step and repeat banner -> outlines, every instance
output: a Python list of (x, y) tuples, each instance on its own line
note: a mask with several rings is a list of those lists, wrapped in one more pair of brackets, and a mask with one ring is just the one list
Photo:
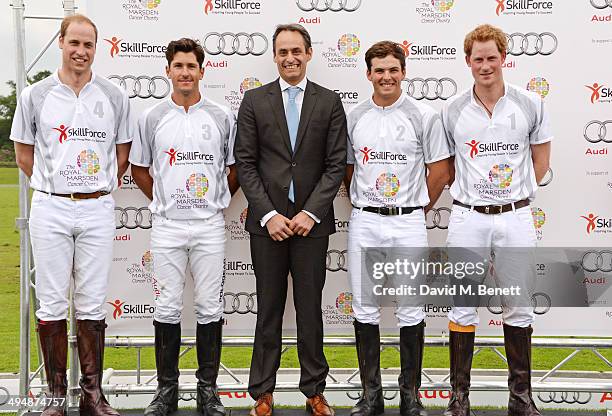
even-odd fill
[[(170, 40), (188, 36), (200, 41), (206, 52), (204, 79), (200, 82), (202, 94), (237, 111), (245, 91), (276, 79), (277, 73), (272, 58), (272, 34), (277, 23), (299, 22), (309, 30), (313, 41), (313, 58), (308, 66), (308, 78), (339, 93), (347, 111), (371, 95), (372, 86), (366, 78), (365, 51), (378, 40), (393, 40), (403, 46), (407, 59), (407, 74), (402, 91), (440, 110), (448, 98), (471, 86), (473, 81), (463, 55), (463, 37), (478, 24), (490, 23), (503, 29), (510, 41), (504, 72), (506, 81), (540, 94), (546, 102), (554, 132), (551, 167), (531, 208), (540, 246), (584, 248), (574, 264), (583, 271), (586, 290), (611, 290), (612, 253), (605, 248), (612, 245), (612, 185), (609, 149), (612, 136), (612, 6), (610, 0), (549, 1), (521, 0), (417, 0), (180, 0), (112, 0), (104, 1), (81, 1), (80, 10), (94, 20), (100, 30), (94, 71), (127, 89), (135, 114), (170, 96), (171, 85), (165, 74), (165, 48)], [(148, 202), (127, 173), (115, 195), (117, 201), (115, 251), (108, 300), (109, 335), (151, 335), (155, 298), (161, 290), (153, 272), (149, 243), (151, 220)], [(247, 201), (239, 190), (226, 212), (225, 313), (227, 335), (253, 335), (257, 310), (254, 275), (249, 250), (249, 234), (244, 231)], [(335, 201), (337, 233), (331, 237), (327, 261), (328, 274), (322, 305), (327, 335), (352, 333), (351, 294), (348, 283), (346, 250), (350, 205), (345, 188), (341, 188)], [(550, 308), (551, 298), (545, 294), (534, 299), (537, 314), (536, 335), (612, 335), (612, 305), (589, 308)], [(446, 189), (435, 209), (428, 214), (430, 245), (444, 246), (452, 200)], [(502, 335), (501, 314), (494, 308), (480, 308), (480, 335)], [(428, 334), (440, 334), (447, 329), (446, 308), (426, 304)], [(185, 298), (183, 331), (186, 336), (194, 332), (195, 320), (192, 308), (192, 281), (188, 281)], [(284, 324), (286, 335), (296, 334), (292, 297), (289, 293)], [(384, 333), (398, 332), (393, 308), (384, 308)], [(555, 279), (547, 263), (538, 263), (538, 278)]]

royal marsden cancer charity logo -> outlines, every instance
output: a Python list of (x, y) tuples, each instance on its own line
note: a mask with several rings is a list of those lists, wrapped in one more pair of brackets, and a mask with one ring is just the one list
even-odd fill
[(493, 166), (488, 173), (488, 179), (482, 178), (477, 182), (473, 184), (475, 190), (482, 199), (495, 199), (497, 200), (507, 198), (511, 195), (511, 187), (513, 172), (511, 166), (505, 163), (500, 163)]
[(495, 12), (497, 16), (508, 15), (537, 15), (552, 14), (554, 6), (554, 1), (547, 0), (543, 1), (539, 0), (490, 0), (493, 7), (495, 7)]
[(99, 179), (97, 175), (100, 172), (101, 166), (99, 158), (96, 152), (91, 149), (86, 149), (81, 151), (76, 155), (74, 164), (66, 164), (65, 168), (59, 170), (59, 174), (66, 179), (66, 185), (70, 187), (78, 187), (82, 186), (86, 187), (93, 186), (97, 186)]
[(248, 77), (244, 79), (240, 85), (240, 93), (243, 94), (247, 91), (262, 86), (262, 83), (257, 78), (253, 77)]
[(336, 309), (341, 313), (347, 315), (351, 315), (353, 312), (352, 308), (352, 304), (353, 296), (351, 292), (341, 292), (336, 299)]
[(148, 286), (152, 288), (155, 296), (160, 294), (156, 279), (154, 275), (153, 264), (154, 259), (150, 249), (144, 252), (139, 261), (133, 262), (126, 268), (126, 272), (132, 285), (139, 286)]
[(232, 218), (226, 223), (225, 228), (230, 234), (230, 240), (235, 241), (246, 240), (250, 240), (250, 234), (244, 229), (248, 212), (248, 208), (244, 208), (238, 217), (238, 219)]
[(165, 58), (165, 53), (167, 49), (167, 45), (153, 44), (146, 42), (129, 42), (122, 38), (115, 36), (108, 38), (104, 38), (104, 41), (108, 44), (109, 50), (109, 54), (111, 58)]
[(584, 85), (588, 90), (590, 97), (590, 101), (592, 104), (603, 103), (612, 103), (612, 89), (600, 83), (596, 82), (591, 85)]
[(219, 15), (256, 15), (261, 14), (262, 1), (242, 0), (203, 0), (203, 11), (206, 16), (218, 14)]
[(136, 21), (144, 21), (155, 22), (159, 20), (160, 16), (160, 11), (162, 0), (124, 0), (120, 3), (122, 8), (127, 15), (129, 20)]
[(400, 186), (400, 182), (398, 176), (391, 172), (387, 172), (380, 174), (376, 181), (376, 188), (381, 197), (388, 198), (395, 198), (399, 192)]
[(540, 208), (536, 207), (532, 207), (531, 210), (532, 215), (534, 223), (534, 228), (538, 229), (542, 228), (546, 221), (546, 215), (544, 211)]
[(493, 166), (489, 173), (489, 181), (496, 187), (500, 189), (505, 189), (510, 187), (512, 181), (513, 169), (507, 164), (501, 163)]
[(230, 90), (228, 94), (226, 94), (224, 98), (226, 102), (232, 111), (236, 112), (238, 111), (243, 98), (245, 92), (251, 89), (259, 87), (262, 85), (258, 78), (250, 76), (244, 78), (240, 84), (237, 89)]
[(96, 175), (100, 170), (100, 163), (99, 158), (95, 151), (88, 149), (81, 151), (77, 157), (77, 165), (80, 169), (83, 174), (90, 176)]
[(527, 90), (537, 93), (543, 99), (549, 94), (550, 90), (550, 85), (546, 79), (542, 77), (534, 77), (530, 79), (527, 85)]
[(334, 46), (329, 46), (321, 52), (322, 56), (327, 62), (329, 68), (356, 68), (359, 60), (357, 57), (361, 49), (360, 39), (354, 34), (350, 33), (345, 33), (340, 36)]
[(432, 0), (428, 1), (417, 2), (416, 13), (422, 17), (420, 23), (433, 24), (443, 24), (451, 22), (451, 10), (455, 4), (454, 0)]
[(595, 233), (612, 233), (612, 218), (603, 218), (600, 216), (593, 213), (588, 213), (579, 217), (586, 221), (586, 230), (585, 230), (588, 235), (592, 235)]
[(467, 147), (468, 156), (471, 160), (480, 157), (507, 155), (513, 155), (518, 153), (519, 147), (519, 143), (505, 143), (501, 141), (487, 143), (483, 143), (475, 139), (472, 139), (464, 143)]

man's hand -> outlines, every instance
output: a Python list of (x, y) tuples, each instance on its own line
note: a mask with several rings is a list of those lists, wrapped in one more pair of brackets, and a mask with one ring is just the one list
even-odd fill
[(315, 223), (314, 219), (312, 219), (309, 215), (302, 211), (293, 217), (293, 218), (290, 222), (290, 227), (293, 232), (300, 236), (306, 237), (309, 233)]
[(271, 219), (267, 221), (266, 226), (270, 236), (274, 241), (282, 241), (294, 235), (294, 230), (293, 232), (290, 226), (292, 221), (280, 214), (275, 214)]

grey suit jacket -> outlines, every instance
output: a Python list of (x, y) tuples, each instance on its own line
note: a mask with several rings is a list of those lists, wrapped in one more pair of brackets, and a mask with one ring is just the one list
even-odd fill
[(240, 184), (249, 203), (246, 230), (254, 234), (268, 235), (267, 228), (260, 225), (260, 219), (273, 209), (286, 216), (289, 203), (288, 194), (290, 182), (293, 178), (296, 211), (307, 210), (322, 220), (312, 228), (309, 237), (327, 236), (335, 232), (333, 201), (345, 173), (347, 133), (346, 117), (339, 95), (308, 80), (304, 94), (295, 148), (292, 152), (279, 81), (276, 81), (246, 92), (238, 113), (236, 141), (234, 151)]

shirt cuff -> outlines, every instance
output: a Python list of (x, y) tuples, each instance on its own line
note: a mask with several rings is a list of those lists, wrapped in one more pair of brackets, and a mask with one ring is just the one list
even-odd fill
[(321, 222), (319, 218), (313, 214), (308, 211), (304, 210), (301, 210), (305, 213), (310, 217), (318, 224)]
[(266, 223), (275, 215), (279, 213), (275, 210), (272, 210), (263, 217), (260, 221), (261, 227), (265, 227)]

